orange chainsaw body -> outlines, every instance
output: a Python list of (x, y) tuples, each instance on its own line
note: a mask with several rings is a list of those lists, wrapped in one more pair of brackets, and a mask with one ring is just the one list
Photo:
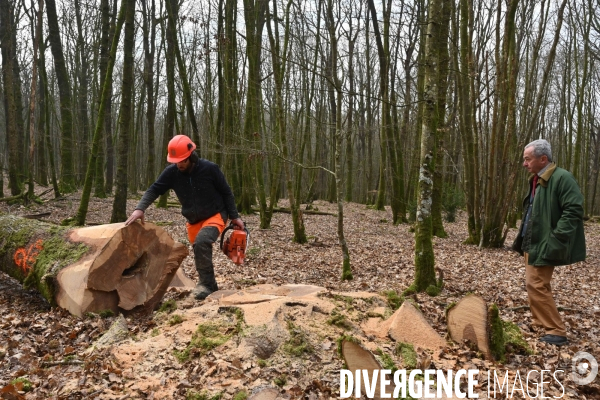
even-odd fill
[(235, 264), (240, 265), (244, 263), (246, 249), (248, 244), (248, 232), (246, 229), (242, 230), (232, 230), (232, 233), (223, 241), (226, 231), (233, 228), (229, 227), (224, 232), (221, 241), (221, 248), (224, 254), (228, 256)]

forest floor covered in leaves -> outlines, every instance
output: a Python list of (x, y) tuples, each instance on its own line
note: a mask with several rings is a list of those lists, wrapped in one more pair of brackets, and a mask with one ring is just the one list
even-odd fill
[[(170, 289), (165, 296), (172, 309), (150, 315), (132, 315), (127, 317), (130, 350), (121, 349), (121, 354), (145, 355), (127, 363), (109, 348), (86, 352), (109, 328), (117, 317), (93, 315), (80, 318), (69, 315), (66, 311), (50, 307), (36, 292), (25, 290), (14, 280), (0, 272), (0, 384), (5, 398), (176, 398), (205, 399), (221, 397), (241, 400), (264, 387), (276, 388), (281, 398), (336, 398), (339, 394), (339, 370), (344, 363), (336, 351), (336, 339), (349, 333), (359, 337), (374, 350), (380, 349), (382, 360), (391, 360), (399, 368), (406, 368), (406, 360), (394, 351), (394, 342), (371, 338), (359, 331), (360, 319), (370, 312), (372, 303), (356, 300), (351, 307), (335, 306), (348, 317), (350, 325), (319, 323), (317, 334), (299, 316), (296, 325), (312, 333), (305, 338), (312, 351), (295, 355), (280, 349), (267, 360), (239, 353), (239, 341), (231, 340), (218, 347), (182, 360), (177, 352), (189, 344), (193, 334), (192, 314), (208, 319), (222, 317), (188, 295), (190, 291)], [(571, 380), (571, 358), (579, 351), (585, 351), (600, 359), (600, 223), (590, 221), (585, 223), (588, 256), (587, 261), (556, 269), (552, 282), (554, 295), (568, 329), (569, 345), (558, 348), (537, 341), (544, 334), (530, 325), (531, 315), (527, 308), (523, 259), (508, 248), (517, 231), (511, 228), (504, 249), (484, 249), (462, 244), (467, 235), (465, 215), (460, 212), (456, 223), (446, 223), (447, 238), (434, 240), (436, 266), (443, 270), (445, 287), (437, 298), (423, 293), (411, 296), (429, 323), (442, 337), (446, 337), (445, 307), (473, 292), (499, 307), (501, 319), (516, 323), (533, 351), (532, 355), (509, 353), (504, 363), (490, 362), (464, 344), (451, 344), (429, 367), (440, 368), (520, 371), (523, 381), (529, 370), (564, 370), (560, 380), (563, 386), (547, 384), (545, 396), (579, 399), (600, 399), (600, 377), (587, 386), (576, 386)], [(414, 276), (414, 236), (407, 224), (393, 226), (390, 210), (376, 211), (359, 204), (344, 205), (344, 229), (350, 251), (353, 281), (340, 282), (342, 254), (337, 241), (337, 218), (332, 215), (304, 215), (309, 243), (300, 245), (292, 242), (293, 230), (290, 214), (274, 213), (271, 229), (259, 230), (259, 215), (242, 216), (251, 232), (251, 241), (244, 266), (234, 265), (214, 246), (215, 271), (220, 289), (242, 289), (262, 284), (301, 284), (321, 286), (332, 292), (369, 292), (381, 295), (382, 307), (387, 308), (385, 291), (401, 292), (411, 284)], [(21, 215), (51, 212), (41, 220), (57, 223), (75, 214), (79, 203), (79, 193), (53, 200), (48, 193), (42, 205), (23, 206), (0, 203), (0, 212)], [(177, 240), (187, 243), (184, 220), (178, 208), (158, 209), (151, 205), (145, 220), (159, 224)], [(90, 203), (87, 221), (90, 225), (109, 223), (113, 199), (94, 199)], [(314, 210), (335, 214), (338, 206), (321, 200), (312, 205)], [(195, 281), (196, 276), (192, 255), (181, 264), (184, 272)], [(481, 398), (487, 398), (486, 384), (477, 387)], [(128, 200), (128, 212), (132, 212), (138, 199)], [(512, 398), (523, 398), (518, 390)], [(183, 321), (173, 323), (175, 314)], [(172, 340), (161, 346), (162, 338)], [(425, 355), (417, 349), (419, 360)], [(294, 319), (293, 309), (288, 317)]]

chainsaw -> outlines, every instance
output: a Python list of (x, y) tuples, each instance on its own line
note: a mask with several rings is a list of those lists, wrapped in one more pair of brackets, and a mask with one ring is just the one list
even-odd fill
[[(244, 261), (247, 245), (248, 247), (250, 236), (249, 231), (244, 226), (244, 229), (234, 229), (235, 225), (231, 223), (222, 233), (220, 243), (220, 247), (224, 254), (230, 258), (236, 265), (242, 265)], [(226, 233), (230, 230), (232, 231), (227, 238)]]

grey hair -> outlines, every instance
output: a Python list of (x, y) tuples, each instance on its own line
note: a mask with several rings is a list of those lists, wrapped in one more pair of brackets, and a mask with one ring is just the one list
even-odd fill
[(540, 156), (546, 155), (549, 162), (552, 162), (552, 152), (550, 143), (544, 139), (539, 139), (531, 142), (525, 146), (525, 150), (526, 149), (533, 146), (533, 155), (537, 158), (542, 157)]

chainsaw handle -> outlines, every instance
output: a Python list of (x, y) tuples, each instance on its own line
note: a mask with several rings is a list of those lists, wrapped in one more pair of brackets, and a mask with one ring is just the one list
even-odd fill
[[(235, 230), (236, 226), (231, 221), (229, 225), (229, 226), (225, 228), (221, 234), (220, 243), (220, 249), (223, 249), (223, 243), (225, 236), (226, 232), (229, 230)], [(249, 245), (250, 239), (250, 234), (244, 222), (244, 231), (246, 232), (247, 236), (247, 242)]]

